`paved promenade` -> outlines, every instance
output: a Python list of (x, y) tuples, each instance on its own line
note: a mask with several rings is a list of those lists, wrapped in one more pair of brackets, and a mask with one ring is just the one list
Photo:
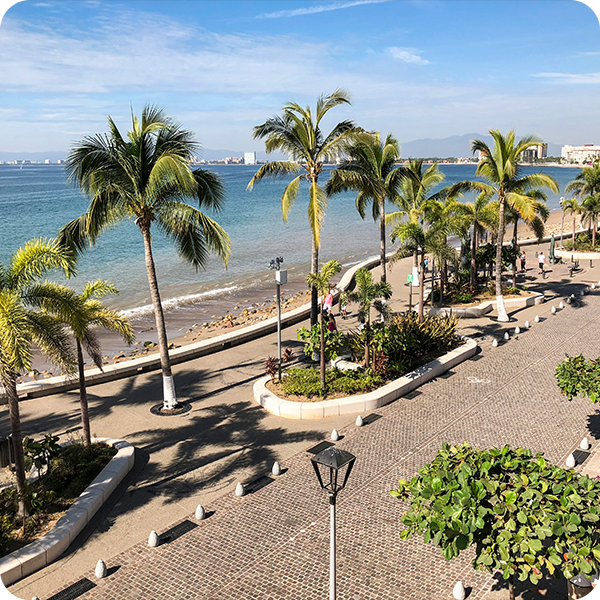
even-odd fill
[[(399, 535), (402, 505), (388, 495), (399, 477), (408, 478), (433, 457), (443, 442), (468, 442), (479, 447), (518, 445), (545, 452), (548, 459), (560, 465), (586, 434), (591, 439), (593, 451), (600, 436), (600, 414), (588, 400), (568, 401), (559, 395), (553, 378), (554, 366), (568, 354), (598, 355), (600, 292), (595, 292), (552, 316), (551, 303), (517, 312), (510, 324), (499, 324), (489, 317), (463, 324), (481, 340), (482, 353), (421, 388), (418, 393), (375, 411), (380, 417), (361, 429), (354, 426), (354, 416), (308, 422), (277, 419), (252, 403), (251, 385), (262, 372), (263, 359), (274, 352), (274, 339), (267, 338), (177, 366), (176, 373), (180, 398), (192, 402), (192, 411), (179, 417), (156, 417), (148, 409), (158, 401), (159, 374), (152, 373), (91, 388), (92, 431), (99, 436), (122, 437), (138, 447), (135, 469), (63, 559), (9, 588), (17, 598), (30, 599), (34, 594), (43, 600), (85, 576), (98, 586), (79, 597), (84, 600), (211, 599), (317, 600), (328, 596), (328, 499), (318, 488), (307, 450), (326, 438), (334, 426), (343, 434), (338, 446), (358, 456), (349, 484), (338, 500), (338, 597), (342, 600), (428, 599), (451, 598), (453, 585), (459, 579), (472, 589), (470, 598), (492, 600), (508, 597), (498, 578), (471, 569), (469, 555), (446, 563), (438, 549), (419, 540), (401, 541)], [(22, 403), (25, 433), (78, 430), (77, 395), (72, 392)], [(546, 281), (531, 275), (531, 288), (545, 288), (548, 296), (571, 293), (600, 276), (599, 267), (570, 280), (565, 266), (557, 266)], [(180, 537), (152, 549), (145, 543), (151, 528), (161, 533), (186, 519), (197, 526)], [(279, 460), (285, 473), (261, 480), (253, 493), (239, 499), (232, 494), (238, 480), (249, 482), (268, 473), (273, 460)], [(490, 337), (533, 318), (538, 313), (542, 322), (494, 349)], [(548, 599), (566, 597), (566, 584), (542, 581), (539, 587)], [(106, 560), (110, 576), (98, 582), (92, 572), (98, 557)], [(192, 513), (199, 502), (209, 511), (209, 519), (196, 523)], [(405, 275), (398, 269), (391, 283), (403, 295)], [(284, 332), (285, 345), (297, 346), (294, 328)], [(526, 586), (519, 591), (522, 599), (540, 597)]]

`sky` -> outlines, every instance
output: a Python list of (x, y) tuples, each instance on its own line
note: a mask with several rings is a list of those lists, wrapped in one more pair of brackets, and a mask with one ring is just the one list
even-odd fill
[(352, 95), (352, 105), (331, 110), (323, 129), (348, 118), (367, 129), (393, 133), (401, 141), (513, 129), (521, 136), (532, 132), (548, 142), (562, 144), (600, 143), (599, 95), (600, 89), (600, 24), (591, 7), (575, 0), (288, 0), (282, 1), (218, 0), (25, 0), (10, 6), (15, 0), (0, 0), (0, 12), (10, 5), (0, 24), (0, 152), (65, 151), (84, 136), (106, 131), (106, 115), (111, 115), (124, 130), (129, 126), (132, 110), (139, 113), (146, 102), (156, 104), (193, 131), (204, 148), (261, 152), (265, 145), (252, 137), (252, 129), (280, 111), (287, 101), (313, 105), (319, 95), (344, 87)]

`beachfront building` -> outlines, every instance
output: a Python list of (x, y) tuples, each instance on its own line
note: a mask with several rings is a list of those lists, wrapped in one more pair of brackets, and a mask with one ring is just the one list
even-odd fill
[(244, 155), (244, 164), (249, 165), (253, 165), (257, 164), (256, 157), (256, 152), (245, 152)]
[(535, 160), (542, 159), (547, 157), (547, 143), (542, 143), (531, 147), (523, 152), (521, 159), (524, 162), (534, 162)]
[(588, 145), (578, 146), (566, 145), (562, 147), (561, 156), (563, 162), (572, 163), (590, 163), (600, 159), (600, 145), (586, 144)]

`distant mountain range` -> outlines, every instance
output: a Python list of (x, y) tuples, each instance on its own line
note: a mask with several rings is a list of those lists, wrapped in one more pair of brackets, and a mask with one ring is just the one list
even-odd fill
[[(441, 139), (435, 139), (427, 138), (401, 143), (401, 154), (403, 158), (436, 157), (440, 158), (457, 157), (471, 157), (471, 140), (480, 139), (491, 145), (493, 144), (491, 136), (487, 134), (469, 133), (470, 134), (457, 135)], [(53, 151), (46, 152), (0, 152), (0, 161), (17, 160), (27, 160), (43, 162), (47, 159), (54, 163), (66, 157), (67, 152)], [(200, 153), (200, 157), (208, 161), (222, 159), (226, 157), (243, 157), (244, 151), (237, 150), (215, 149), (204, 148)], [(548, 156), (560, 156), (562, 145), (548, 142)], [(264, 160), (268, 157), (264, 152), (257, 152), (257, 159)], [(279, 160), (284, 156), (274, 153), (267, 158)]]

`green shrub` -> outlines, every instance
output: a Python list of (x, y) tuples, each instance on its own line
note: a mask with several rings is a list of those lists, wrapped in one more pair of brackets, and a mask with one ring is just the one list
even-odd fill
[[(352, 395), (367, 392), (377, 388), (385, 383), (385, 379), (370, 370), (364, 371), (345, 371), (335, 368), (326, 371), (326, 384), (328, 393), (341, 393)], [(320, 383), (320, 370), (313, 368), (295, 368), (287, 370), (282, 378), (281, 387), (284, 393), (290, 395), (304, 396), (310, 398), (323, 395)]]
[[(320, 345), (321, 323), (318, 322), (309, 330), (305, 327), (300, 328), (297, 333), (297, 339), (305, 341), (304, 352), (307, 357), (312, 358), (313, 354), (320, 354)], [(338, 356), (344, 344), (344, 337), (342, 333), (338, 331), (331, 331), (326, 327), (324, 332), (325, 354), (326, 360), (335, 360)]]
[(473, 301), (473, 295), (469, 293), (458, 293), (454, 298), (456, 303), (469, 303)]
[(555, 376), (559, 388), (562, 394), (570, 401), (577, 396), (586, 396), (594, 403), (600, 399), (600, 358), (587, 361), (583, 355), (579, 355), (574, 357), (569, 357), (556, 367)]

